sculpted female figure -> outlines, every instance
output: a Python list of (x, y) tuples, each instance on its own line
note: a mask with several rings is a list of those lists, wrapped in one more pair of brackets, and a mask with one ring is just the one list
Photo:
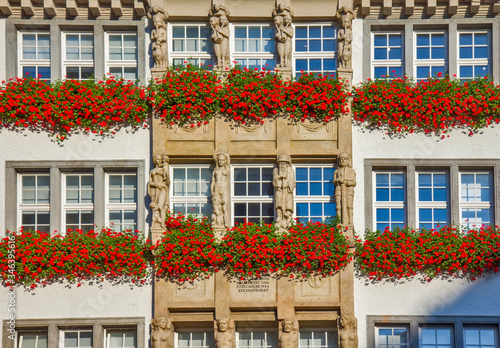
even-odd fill
[(213, 228), (224, 228), (229, 227), (229, 211), (228, 207), (229, 203), (229, 178), (230, 173), (229, 168), (229, 155), (225, 153), (218, 153), (213, 156), (215, 162), (215, 168), (212, 175), (211, 190), (212, 202), (214, 207), (212, 216)]
[(156, 319), (152, 318), (152, 327), (151, 342), (153, 348), (173, 348), (173, 336), (172, 338), (173, 327), (171, 321), (164, 317), (157, 317)]
[(215, 348), (234, 348), (235, 344), (234, 337), (234, 326), (231, 319), (219, 319), (216, 323), (215, 338), (214, 336), (215, 342)]
[(168, 199), (170, 180), (168, 172), (168, 167), (169, 157), (158, 154), (154, 157), (153, 161), (156, 167), (150, 172), (150, 179), (148, 183), (148, 193), (151, 200), (150, 207), (152, 210), (152, 228), (161, 228), (165, 226), (165, 222), (166, 212), (169, 208)]
[(148, 15), (153, 21), (154, 28), (151, 33), (152, 49), (153, 57), (155, 61), (155, 67), (158, 68), (167, 66), (167, 27), (166, 23), (167, 19), (167, 15), (163, 9), (158, 7), (152, 7)]
[(340, 348), (358, 348), (357, 325), (357, 321), (355, 317), (351, 315), (342, 314), (340, 318), (340, 323), (342, 328), (339, 334), (340, 344)]
[(279, 348), (297, 348), (298, 346), (298, 338), (297, 331), (294, 324), (294, 320), (289, 319), (285, 319), (282, 323), (282, 332), (279, 339)]
[(276, 226), (277, 226), (279, 230), (283, 231), (287, 230), (292, 220), (294, 209), (294, 205), (293, 192), (296, 185), (295, 177), (293, 169), (291, 166), (291, 159), (289, 155), (280, 155), (278, 158), (278, 167), (273, 170), (273, 184), (275, 191)]
[(229, 66), (229, 38), (230, 34), (228, 17), (228, 12), (223, 6), (219, 5), (214, 5), (210, 11), (210, 17), (209, 22), (212, 30), (212, 34), (211, 39), (214, 44), (214, 51), (217, 61), (215, 68), (223, 68)]

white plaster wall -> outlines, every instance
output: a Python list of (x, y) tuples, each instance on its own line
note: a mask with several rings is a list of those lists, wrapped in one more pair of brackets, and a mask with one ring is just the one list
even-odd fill
[(6, 78), (6, 50), (7, 52), (6, 44), (6, 40), (5, 27), (6, 19), (4, 18), (0, 18), (0, 82), (5, 80)]
[[(54, 284), (31, 291), (26, 291), (22, 288), (16, 288), (16, 319), (55, 318), (129, 317), (144, 317), (146, 324), (146, 333), (151, 318), (152, 306), (152, 285), (146, 285), (141, 287), (131, 284), (125, 284), (113, 285), (106, 282), (99, 284), (93, 284), (83, 283), (81, 287), (65, 284)], [(5, 130), (0, 130), (0, 201), (5, 203), (5, 161), (11, 160), (34, 161), (48, 160), (55, 161), (94, 160), (145, 160), (146, 170), (149, 171), (150, 149), (150, 134), (148, 129), (142, 129), (133, 133), (122, 128), (113, 138), (102, 138), (98, 136), (74, 135), (59, 145), (44, 133), (23, 132), (19, 133)], [(8, 289), (0, 286), (0, 320), (8, 319)], [(0, 204), (0, 236), (5, 233), (5, 205)], [(144, 172), (145, 178), (143, 185), (147, 185), (148, 175)], [(0, 49), (0, 55), (4, 53)]]
[[(357, 38), (352, 41), (352, 57), (353, 75), (352, 84), (355, 85), (360, 83), (363, 79), (363, 56), (364, 52), (363, 48), (363, 44), (366, 40), (359, 40), (363, 35), (363, 19), (354, 19), (352, 22), (353, 37)], [(369, 42), (369, 38), (367, 38), (366, 42)], [(368, 52), (365, 53), (368, 54)]]

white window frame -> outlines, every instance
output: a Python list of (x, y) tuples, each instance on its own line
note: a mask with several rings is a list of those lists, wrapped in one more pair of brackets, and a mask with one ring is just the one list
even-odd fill
[[(455, 347), (454, 336), (454, 329), (452, 325), (444, 324), (423, 324), (418, 327), (419, 334), (418, 339), (419, 337), (419, 347), (422, 347), (423, 343), (422, 342), (422, 330), (429, 329), (435, 330), (439, 330), (448, 329), (450, 332), (450, 343), (449, 348), (451, 348)], [(438, 344), (436, 343), (435, 347), (444, 347), (447, 345), (443, 344)], [(426, 344), (427, 347), (430, 344)]]
[(121, 333), (124, 335), (127, 333), (135, 333), (136, 339), (136, 346), (125, 346), (125, 340), (123, 340), (123, 344), (122, 348), (137, 348), (139, 339), (137, 334), (137, 330), (135, 329), (123, 329), (119, 328), (115, 329), (114, 328), (104, 329), (105, 339), (105, 348), (111, 348), (110, 342), (111, 334), (112, 333)]
[[(494, 324), (495, 325), (481, 324), (466, 324), (464, 323), (462, 331), (464, 348), (469, 347), (471, 347), (466, 345), (466, 340), (465, 336), (466, 334), (466, 330), (470, 329), (471, 330), (493, 330), (495, 347), (498, 347), (499, 343), (498, 330), (498, 325)], [(487, 347), (491, 347), (491, 345), (484, 345), (480, 344), (478, 345), (474, 345), (474, 347), (480, 347), (478, 348)]]
[[(23, 59), (23, 45), (24, 41), (23, 34), (36, 34), (36, 54), (38, 54), (38, 35), (49, 35), (49, 57), (53, 56), (52, 55), (52, 47), (50, 44), (50, 33), (48, 29), (47, 30), (33, 31), (18, 31), (18, 76), (22, 78), (25, 77), (23, 73), (23, 67), (28, 66), (32, 66), (36, 67), (37, 72), (37, 76), (34, 78), (38, 78), (39, 73), (38, 72), (38, 67), (46, 67), (51, 68), (50, 59)], [(40, 79), (50, 81), (52, 78), (52, 71), (50, 71), (50, 75), (51, 75), (49, 79)]]
[[(201, 196), (203, 195), (195, 196), (174, 196), (174, 169), (180, 169), (178, 168), (186, 169), (190, 168), (205, 169), (209, 169), (212, 167), (208, 164), (204, 165), (199, 165), (193, 164), (185, 165), (170, 165), (169, 172), (171, 184), (169, 195), (170, 209), (172, 213), (178, 213), (174, 211), (174, 204), (190, 204), (188, 203), (197, 204), (207, 204), (211, 205), (211, 195), (210, 188), (208, 196)], [(185, 212), (188, 214), (190, 212)], [(193, 215), (198, 215), (197, 213)]]
[[(276, 67), (277, 63), (276, 42), (274, 41), (275, 48), (275, 52), (268, 52), (264, 51), (252, 52), (247, 51), (245, 52), (236, 52), (235, 47), (236, 46), (235, 39), (236, 41), (235, 33), (236, 27), (246, 26), (248, 32), (248, 27), (261, 27), (261, 34), (262, 32), (262, 27), (268, 26), (274, 30), (274, 26), (273, 23), (267, 23), (257, 22), (255, 23), (244, 22), (240, 23), (230, 23), (229, 26), (231, 35), (230, 38), (230, 45), (231, 59), (232, 65), (240, 65), (235, 63), (242, 59), (259, 59), (261, 67), (269, 70), (273, 70), (266, 67), (263, 63), (264, 60), (273, 60)], [(262, 35), (260, 39), (260, 44), (263, 49), (263, 40)], [(270, 40), (274, 40), (274, 37)]]
[[(67, 74), (66, 73), (68, 67), (79, 67), (79, 72), (80, 80), (88, 80), (81, 77), (81, 68), (86, 66), (86, 68), (90, 67), (94, 69), (94, 76), (95, 74), (95, 63), (94, 65), (95, 57), (95, 37), (93, 32), (87, 31), (89, 32), (81, 31), (83, 32), (78, 32), (64, 31), (62, 34), (62, 67), (61, 76), (66, 79)], [(93, 41), (92, 40), (93, 46), (92, 45), (93, 52), (93, 60), (84, 60), (80, 59), (76, 60), (66, 60), (67, 44), (67, 34), (72, 35), (78, 35), (79, 39), (79, 54), (81, 57), (81, 35), (92, 35)]]
[[(375, 348), (394, 348), (390, 346), (388, 347), (384, 344), (385, 345), (380, 345), (379, 340), (378, 330), (379, 328), (386, 329), (402, 329), (406, 330), (406, 334), (407, 340), (406, 346), (402, 346), (405, 348), (410, 348), (411, 346), (410, 327), (400, 324), (396, 324), (392, 325), (375, 325)], [(395, 344), (399, 347), (401, 347), (401, 345), (397, 344)]]
[[(276, 333), (276, 347), (274, 347), (270, 346), (273, 348), (278, 348), (279, 344), (279, 333), (277, 329), (270, 328), (268, 329), (264, 328), (261, 328), (257, 329), (239, 329), (235, 332), (236, 344), (236, 348), (241, 348), (240, 343), (240, 333), (245, 332), (250, 332), (252, 335), (252, 342), (253, 340), (253, 333), (258, 332), (264, 332), (265, 334), (265, 339), (266, 347), (270, 347), (268, 343), (268, 333), (273, 332), (271, 333)], [(254, 348), (252, 344), (252, 347), (247, 347), (250, 348)], [(263, 347), (258, 347), (261, 348)]]
[[(116, 172), (110, 171), (109, 173), (108, 170), (105, 174), (105, 225), (113, 229), (115, 229), (110, 225), (110, 221), (109, 217), (110, 211), (121, 211), (122, 217), (125, 211), (135, 211), (136, 216), (135, 229), (137, 229), (140, 223), (138, 213), (138, 202), (139, 198), (138, 191), (139, 182), (138, 181), (139, 177), (137, 172), (133, 171), (128, 172), (124, 171)], [(126, 175), (134, 175), (136, 179), (136, 198), (137, 198), (135, 203), (109, 203), (110, 194), (109, 196), (110, 189), (109, 184), (109, 175), (122, 175), (122, 179)], [(124, 180), (121, 181), (124, 182)], [(116, 232), (122, 232), (121, 231)]]
[[(208, 339), (207, 338), (207, 334), (212, 334), (212, 341), (215, 345), (214, 336), (214, 331), (207, 328), (206, 330), (200, 329), (196, 328), (198, 329), (181, 329), (175, 330), (174, 335), (174, 348), (179, 348), (178, 338), (178, 334), (182, 332), (187, 332), (191, 334), (194, 333), (203, 333), (204, 335), (204, 341), (205, 345), (201, 347), (193, 347), (196, 348), (214, 348), (214, 346), (211, 346), (207, 344)], [(190, 344), (192, 341), (192, 335), (190, 335)], [(193, 348), (192, 343), (189, 348)]]
[[(292, 48), (292, 61), (293, 66), (292, 68), (294, 76), (301, 72), (296, 70), (296, 59), (307, 59), (309, 64), (309, 59), (322, 59), (322, 68), (320, 71), (314, 70), (304, 70), (304, 72), (309, 73), (325, 73), (323, 59), (335, 59), (335, 69), (332, 73), (336, 73), (338, 63), (337, 60), (337, 45), (338, 27), (331, 22), (321, 22), (315, 23), (307, 22), (293, 25), (294, 31), (293, 43)], [(295, 34), (297, 27), (305, 27), (309, 28), (311, 26), (321, 26), (321, 37), (320, 39), (323, 45), (323, 27), (332, 27), (335, 29), (334, 46), (334, 51), (318, 51), (296, 52), (296, 42), (297, 38)], [(308, 36), (307, 40), (311, 39)]]
[(36, 335), (35, 348), (42, 348), (38, 346), (39, 336), (44, 333), (47, 337), (47, 348), (48, 346), (48, 331), (38, 330), (26, 331), (22, 330), (24, 331), (17, 332), (17, 341), (15, 347), (17, 347), (22, 348), (23, 340), (23, 335)]
[[(415, 186), (416, 208), (416, 224), (417, 228), (420, 228), (420, 209), (432, 209), (432, 213), (433, 215), (432, 220), (432, 224), (434, 224), (434, 209), (447, 209), (447, 223), (439, 223), (443, 226), (446, 225), (450, 226), (450, 215), (449, 206), (451, 188), (450, 181), (450, 176), (448, 171), (444, 170), (437, 170), (427, 169), (425, 170), (419, 170), (415, 171)], [(420, 201), (419, 178), (419, 174), (431, 174), (434, 181), (434, 173), (435, 174), (444, 174), (446, 177), (446, 184), (447, 196), (446, 201), (434, 201), (434, 199), (431, 201)], [(429, 187), (434, 195), (433, 190), (435, 187), (432, 180), (432, 186)]]
[[(169, 64), (173, 66), (175, 59), (181, 59), (188, 64), (192, 65), (192, 59), (198, 59), (196, 66), (205, 68), (205, 65), (201, 65), (201, 61), (202, 59), (211, 61), (210, 65), (215, 65), (213, 50), (213, 44), (210, 38), (208, 38), (208, 51), (204, 52), (200, 50), (196, 51), (190, 51), (186, 50), (182, 51), (174, 51), (173, 26), (184, 26), (185, 28), (188, 26), (195, 26), (199, 27), (198, 32), (200, 32), (201, 28), (205, 27), (211, 30), (209, 24), (205, 23), (199, 23), (195, 22), (191, 23), (187, 22), (182, 22), (178, 23), (167, 23), (168, 49), (168, 56)], [(200, 48), (202, 39), (199, 35), (198, 40), (198, 44)], [(184, 38), (184, 44), (187, 50), (186, 38)], [(211, 69), (211, 67), (207, 66), (206, 67)]]
[[(272, 164), (236, 164), (231, 166), (231, 192), (230, 190), (231, 198), (231, 223), (233, 227), (235, 224), (235, 203), (271, 203), (274, 205), (274, 190), (273, 195), (259, 196), (249, 196), (247, 191), (247, 196), (235, 196), (234, 187), (235, 181), (234, 170), (237, 168), (269, 168), (273, 169), (276, 167)], [(274, 208), (274, 216), (272, 216), (274, 221), (276, 217), (275, 205)], [(247, 216), (248, 214), (248, 207), (247, 209)], [(248, 177), (246, 182), (248, 183)], [(273, 184), (271, 179), (271, 185)], [(263, 181), (259, 181), (260, 184)]]
[[(376, 231), (377, 229), (377, 217), (376, 213), (377, 209), (403, 209), (404, 219), (404, 224), (407, 225), (408, 224), (407, 213), (407, 189), (408, 191), (407, 182), (407, 175), (406, 171), (400, 170), (380, 169), (382, 170), (374, 169), (372, 172), (372, 186), (373, 208), (372, 215), (373, 213), (373, 230)], [(376, 191), (377, 187), (376, 180), (376, 174), (403, 174), (403, 180), (404, 201), (376, 201)], [(392, 187), (389, 183), (389, 191)]]
[(80, 334), (84, 332), (89, 332), (93, 334), (93, 330), (91, 329), (77, 329), (73, 330), (69, 329), (64, 329), (60, 331), (60, 348), (67, 348), (64, 343), (65, 339), (65, 333), (72, 332), (77, 332), (78, 334), (78, 347), (76, 348), (93, 348), (93, 347), (95, 343), (92, 334), (92, 346), (80, 346)]
[[(417, 79), (417, 68), (422, 66), (427, 67), (439, 67), (444, 66), (444, 70), (445, 72), (449, 70), (448, 65), (448, 55), (449, 47), (448, 34), (447, 30), (427, 30), (423, 31), (414, 31), (413, 36), (414, 44), (413, 50), (414, 54), (413, 75), (417, 81), (426, 79), (425, 78)], [(417, 59), (417, 34), (429, 34), (430, 36), (429, 41), (430, 39), (429, 49), (432, 50), (432, 35), (437, 34), (444, 34), (444, 48), (445, 54), (444, 59), (431, 59), (433, 58), (425, 59)], [(430, 78), (431, 77), (438, 77), (431, 74)]]
[[(491, 42), (492, 37), (490, 29), (483, 29), (481, 30), (459, 30), (457, 34), (457, 40), (456, 44), (457, 54), (457, 76), (461, 79), (469, 80), (475, 78), (475, 66), (481, 66), (486, 65), (488, 68), (487, 74), (491, 74), (491, 68), (492, 70), (491, 61), (492, 61)], [(488, 58), (478, 58), (460, 59), (460, 35), (463, 34), (481, 34), (487, 34), (487, 38)], [(460, 66), (472, 65), (473, 69), (473, 73), (474, 77), (470, 78), (460, 76)], [(475, 47), (473, 42), (473, 53)]]
[[(297, 195), (297, 185), (294, 190), (294, 212), (293, 219), (298, 218), (296, 206), (297, 206), (297, 203), (335, 203), (335, 186), (334, 191), (331, 196), (327, 195)], [(330, 168), (334, 170), (334, 171), (338, 169), (335, 165), (331, 164), (296, 164), (292, 166), (294, 171), (296, 183), (297, 181), (296, 169), (301, 168), (320, 168), (323, 172), (323, 168)], [(325, 210), (323, 206), (322, 211), (322, 219), (324, 223), (327, 218), (331, 217), (335, 218), (335, 216), (329, 216), (325, 215)], [(322, 186), (325, 181), (321, 181)], [(309, 217), (311, 215), (309, 209)], [(308, 183), (312, 181), (309, 180)], [(333, 181), (333, 175), (332, 178)]]
[[(116, 32), (110, 31), (105, 33), (105, 70), (106, 74), (110, 74), (110, 68), (122, 68), (122, 75), (124, 78), (124, 68), (136, 68), (136, 78), (139, 78), (138, 64), (139, 46), (139, 39), (137, 31), (129, 32)], [(122, 44), (123, 42), (123, 36), (135, 36), (136, 40), (136, 60), (112, 60), (109, 58), (110, 50), (109, 39), (110, 35), (122, 35)], [(125, 45), (121, 47), (124, 49)]]
[[(326, 343), (326, 347), (313, 347), (314, 348), (328, 348), (328, 343), (329, 345), (328, 339), (327, 341), (328, 336), (326, 333), (330, 332), (335, 334), (336, 333), (338, 340), (338, 330), (335, 328), (324, 328), (312, 327), (310, 328), (300, 329), (298, 333), (299, 339), (299, 341), (298, 348), (311, 348), (311, 347), (305, 346), (300, 345), (300, 333), (305, 332), (314, 332), (312, 333), (318, 332), (325, 333)], [(338, 341), (333, 341), (331, 347), (332, 348), (338, 348)]]
[[(488, 170), (476, 170), (472, 169), (468, 170), (464, 169), (459, 171), (459, 195), (458, 199), (459, 205), (460, 223), (462, 224), (463, 218), (463, 209), (490, 209), (490, 224), (494, 224), (494, 214), (492, 201), (494, 196), (494, 187), (493, 172)], [(488, 174), (489, 180), (490, 198), (488, 202), (483, 201), (475, 202), (470, 202), (462, 201), (461, 191), (462, 179), (462, 174), (472, 174), (476, 177), (477, 174)], [(479, 228), (482, 226), (474, 226), (470, 228)]]
[(94, 222), (95, 220), (94, 203), (67, 203), (66, 200), (67, 186), (66, 184), (68, 175), (72, 176), (79, 175), (79, 193), (81, 190), (81, 176), (88, 176), (92, 177), (93, 184), (93, 188), (92, 192), (93, 202), (95, 202), (95, 186), (94, 173), (88, 172), (82, 172), (76, 173), (68, 172), (66, 173), (62, 173), (62, 185), (61, 189), (62, 193), (62, 200), (61, 198), (62, 206), (62, 212), (61, 216), (62, 220), (61, 225), (63, 228), (62, 234), (65, 234), (67, 232), (66, 213), (69, 211), (79, 211), (79, 228), (82, 229), (81, 216), (81, 211), (87, 211), (91, 210), (94, 215)]
[[(371, 34), (370, 48), (371, 50), (371, 64), (370, 68), (371, 74), (371, 78), (375, 78), (375, 67), (385, 67), (389, 68), (391, 66), (401, 66), (403, 76), (405, 72), (405, 38), (404, 31), (398, 30), (394, 31), (372, 31)], [(375, 47), (374, 43), (375, 39), (375, 35), (387, 35), (387, 40), (389, 40), (389, 35), (393, 35), (397, 34), (401, 35), (401, 45), (402, 55), (401, 59), (395, 59), (375, 60)], [(386, 79), (390, 80), (395, 78), (390, 76)], [(389, 42), (387, 42), (387, 46), (390, 50)], [(391, 74), (391, 71), (388, 71), (389, 75)]]
[[(35, 211), (35, 229), (38, 229), (37, 218), (39, 212), (49, 212), (49, 220), (51, 215), (50, 206), (50, 191), (53, 189), (50, 186), (50, 173), (44, 172), (22, 172), (17, 174), (17, 181), (18, 185), (17, 190), (17, 198), (18, 196), (17, 208), (18, 213), (17, 220), (17, 224), (18, 228), (22, 228), (22, 216), (24, 211)], [(49, 203), (43, 204), (37, 204), (36, 202), (33, 204), (22, 204), (22, 176), (35, 176), (35, 183), (36, 187), (38, 186), (37, 181), (38, 176), (44, 176), (49, 178)], [(49, 231), (45, 231), (50, 234), (50, 221), (49, 223)], [(35, 188), (35, 192), (37, 192), (37, 188)]]

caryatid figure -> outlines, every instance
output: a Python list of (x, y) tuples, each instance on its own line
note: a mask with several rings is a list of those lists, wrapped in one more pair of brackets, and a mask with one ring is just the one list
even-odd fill
[(213, 43), (215, 56), (217, 61), (214, 67), (217, 68), (228, 68), (230, 65), (230, 58), (229, 41), (230, 33), (228, 15), (229, 17), (229, 12), (223, 5), (213, 5), (209, 13), (209, 21), (212, 31), (211, 39)]
[(358, 348), (357, 324), (357, 319), (353, 315), (347, 314), (342, 314), (340, 317), (340, 323), (341, 329), (339, 333), (340, 348)]
[(215, 163), (215, 167), (212, 174), (211, 193), (213, 210), (212, 217), (212, 224), (214, 228), (228, 228), (230, 224), (229, 206), (230, 204), (230, 188), (229, 184), (230, 176), (230, 172), (229, 168), (230, 164), (230, 156), (226, 153), (217, 153), (213, 156)]
[(292, 20), (293, 13), (290, 8), (290, 7), (280, 4), (273, 10), (274, 22), (276, 29), (275, 37), (279, 62), (278, 67), (285, 68), (291, 68), (292, 64), (291, 62), (292, 46), (293, 33)]
[(166, 213), (169, 209), (169, 202), (168, 202), (170, 182), (169, 171), (168, 167), (169, 159), (166, 155), (157, 154), (154, 157), (153, 161), (156, 167), (150, 171), (150, 179), (148, 183), (148, 194), (151, 200), (150, 207), (152, 211), (152, 228), (160, 228), (165, 227), (165, 223)]
[(173, 331), (174, 333), (173, 325), (171, 321), (165, 317), (158, 317), (152, 319), (152, 329), (151, 340), (152, 348), (173, 348)]
[(282, 321), (282, 330), (279, 339), (279, 348), (298, 348), (298, 324), (296, 320), (290, 319), (286, 319)]
[(336, 15), (337, 19), (341, 22), (341, 29), (338, 30), (337, 37), (337, 41), (338, 49), (337, 47), (340, 68), (352, 68), (352, 42), (353, 38), (352, 29), (352, 21), (355, 17), (354, 12), (351, 10), (341, 6)]
[(148, 13), (148, 17), (152, 18), (153, 22), (154, 28), (151, 33), (152, 53), (155, 63), (154, 68), (166, 68), (168, 64), (167, 55), (167, 15), (163, 8), (155, 6), (150, 9)]
[(345, 153), (341, 153), (339, 157), (338, 166), (334, 173), (334, 178), (333, 182), (335, 186), (335, 194), (336, 210), (337, 216), (341, 217), (341, 221), (344, 226), (351, 225), (353, 224), (353, 210), (354, 188), (356, 185), (356, 174), (354, 169), (350, 168), (350, 161), (348, 155)]
[(296, 184), (294, 171), (291, 165), (291, 159), (289, 155), (280, 155), (277, 160), (278, 166), (273, 172), (273, 183), (275, 190), (276, 225), (280, 231), (286, 231), (289, 227), (292, 220), (294, 209), (294, 199), (293, 194)]
[(225, 318), (216, 320), (215, 331), (215, 338), (214, 336), (215, 344), (215, 348), (235, 348), (235, 340), (234, 323), (231, 319)]

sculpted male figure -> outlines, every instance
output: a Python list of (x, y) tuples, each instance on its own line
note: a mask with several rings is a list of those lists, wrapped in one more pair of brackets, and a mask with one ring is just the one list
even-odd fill
[(213, 156), (215, 163), (215, 167), (212, 175), (211, 192), (213, 207), (212, 222), (214, 228), (225, 228), (229, 227), (229, 209), (228, 207), (230, 203), (229, 198), (229, 182), (230, 178), (229, 163), (229, 155), (225, 153), (218, 153)]
[(291, 159), (289, 155), (280, 155), (278, 158), (278, 167), (273, 170), (273, 183), (275, 190), (276, 225), (279, 230), (283, 231), (287, 230), (291, 223), (294, 210), (294, 201), (293, 192), (296, 185), (295, 176), (293, 169), (291, 166)]
[(214, 336), (215, 342), (215, 348), (234, 348), (235, 344), (234, 337), (234, 326), (232, 320), (224, 318), (217, 320), (216, 324), (215, 337)]
[(229, 48), (229, 39), (230, 33), (228, 16), (228, 12), (224, 6), (218, 5), (214, 5), (211, 9), (209, 13), (210, 17), (209, 21), (212, 31), (211, 39), (214, 45), (214, 51), (216, 58), (217, 62), (214, 68), (224, 68), (229, 67), (230, 61), (229, 57), (230, 53)]
[(350, 161), (348, 155), (345, 153), (341, 153), (339, 157), (339, 166), (334, 173), (335, 197), (337, 216), (341, 217), (342, 225), (353, 225), (353, 208), (354, 188), (356, 185), (356, 174), (354, 169), (350, 168)]
[(352, 21), (355, 16), (353, 11), (344, 7), (339, 9), (337, 14), (337, 18), (341, 20), (341, 29), (338, 30), (337, 41), (338, 47), (339, 67), (344, 68), (352, 68), (352, 42), (353, 38), (352, 29)]
[(152, 18), (153, 22), (154, 28), (151, 33), (152, 49), (152, 53), (155, 63), (154, 68), (163, 68), (167, 67), (168, 63), (167, 58), (167, 27), (166, 23), (167, 19), (167, 15), (163, 9), (155, 6), (151, 8), (148, 14), (148, 18)]
[(279, 338), (279, 348), (298, 348), (298, 333), (295, 326), (295, 321), (292, 319), (286, 319), (282, 321), (282, 330), (281, 334)]
[(273, 11), (274, 21), (276, 29), (275, 38), (277, 45), (277, 51), (279, 58), (279, 62), (278, 67), (285, 68), (290, 68), (292, 64), (291, 62), (292, 44), (293, 33), (292, 22), (292, 13), (289, 7), (279, 4)]

